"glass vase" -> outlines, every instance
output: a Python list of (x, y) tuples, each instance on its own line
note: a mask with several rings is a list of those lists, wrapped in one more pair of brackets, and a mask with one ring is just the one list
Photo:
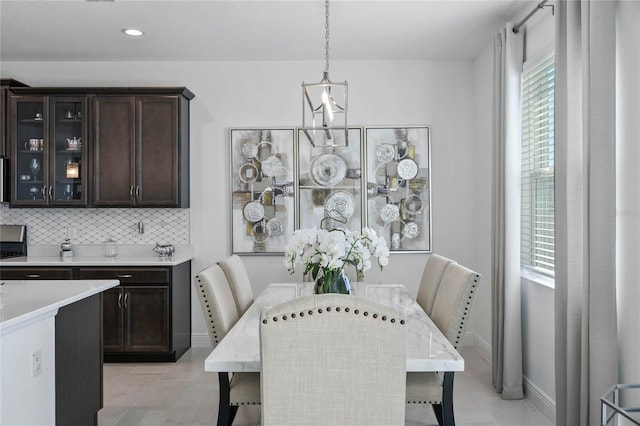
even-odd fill
[(315, 293), (318, 294), (333, 293), (350, 294), (351, 290), (350, 280), (344, 270), (340, 269), (341, 270), (323, 270), (323, 275), (316, 279), (315, 288)]

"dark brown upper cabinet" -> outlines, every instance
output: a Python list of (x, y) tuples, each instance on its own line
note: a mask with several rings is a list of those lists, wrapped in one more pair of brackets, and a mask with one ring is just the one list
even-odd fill
[[(104, 207), (189, 207), (189, 102), (195, 95), (184, 87), (120, 88), (29, 88), (10, 88), (11, 118), (16, 129), (10, 135), (13, 158), (13, 182), (12, 206), (43, 206), (70, 205)], [(42, 148), (31, 150), (25, 143), (30, 139), (43, 139)], [(79, 165), (80, 178), (70, 178), (68, 164)], [(32, 103), (20, 105), (17, 99), (28, 100)], [(35, 117), (38, 109), (42, 111), (42, 119)], [(73, 142), (74, 138), (82, 138), (80, 145)], [(41, 156), (34, 161), (31, 157)], [(32, 162), (36, 171), (31, 170)]]
[(189, 105), (181, 95), (145, 95), (141, 96), (96, 96), (93, 100), (93, 190), (92, 205), (100, 206), (187, 207), (189, 202), (188, 185), (188, 120), (183, 119)]

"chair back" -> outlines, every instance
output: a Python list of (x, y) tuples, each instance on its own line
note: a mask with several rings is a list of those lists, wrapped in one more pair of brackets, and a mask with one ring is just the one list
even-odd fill
[(405, 425), (405, 397), (407, 326), (397, 309), (355, 296), (336, 294), (322, 294), (294, 299), (262, 312), (260, 325), (262, 421), (263, 426), (312, 425), (352, 426)]
[(481, 277), (475, 272), (463, 266), (456, 263), (451, 263), (446, 269), (444, 273), (434, 301), (431, 318), (438, 327), (457, 350), (464, 336), (468, 321), (468, 317), (476, 293), (476, 289)]
[(218, 264), (223, 270), (232, 292), (239, 315), (242, 315), (251, 305), (254, 301), (254, 296), (252, 290), (251, 283), (248, 274), (241, 258), (237, 255), (232, 255), (218, 262)]
[(196, 276), (196, 288), (202, 309), (212, 345), (215, 346), (226, 334), (229, 330), (237, 321), (239, 317), (235, 302), (224, 273), (218, 265), (211, 265), (198, 273)]
[(429, 316), (431, 315), (433, 304), (444, 273), (448, 265), (455, 261), (435, 253), (430, 255), (425, 266), (416, 299), (417, 302)]

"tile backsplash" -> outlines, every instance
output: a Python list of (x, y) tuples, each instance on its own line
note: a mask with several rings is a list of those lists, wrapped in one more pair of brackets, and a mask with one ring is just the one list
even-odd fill
[[(25, 208), (11, 208), (3, 203), (0, 207), (0, 224), (27, 224), (28, 245), (43, 245), (60, 244), (68, 235), (73, 243), (86, 245), (99, 244), (111, 237), (121, 244), (153, 244), (157, 242), (167, 244), (190, 244), (190, 209), (162, 208), (157, 209), (141, 208), (46, 208), (39, 209)], [(140, 234), (138, 223), (142, 224), (144, 232)]]

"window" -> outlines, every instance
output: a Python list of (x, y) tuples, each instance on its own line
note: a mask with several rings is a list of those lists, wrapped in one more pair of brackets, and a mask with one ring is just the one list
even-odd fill
[(554, 208), (554, 59), (552, 54), (525, 69), (522, 78), (522, 187), (521, 214), (521, 264), (547, 275), (553, 275), (555, 263)]

